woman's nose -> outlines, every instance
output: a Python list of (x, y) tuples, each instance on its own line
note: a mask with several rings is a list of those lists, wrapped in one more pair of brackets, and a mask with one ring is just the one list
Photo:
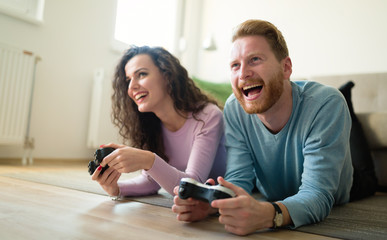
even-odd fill
[(139, 88), (138, 87), (138, 82), (134, 79), (133, 79), (129, 82), (128, 89), (128, 90), (133, 89)]
[(138, 87), (138, 83), (134, 80), (131, 80), (128, 85), (128, 87), (127, 91), (129, 96), (132, 96), (134, 89), (135, 91)]

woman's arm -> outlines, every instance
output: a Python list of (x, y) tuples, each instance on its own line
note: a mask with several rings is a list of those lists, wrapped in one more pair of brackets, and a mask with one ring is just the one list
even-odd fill
[[(213, 167), (214, 161), (224, 132), (222, 111), (214, 105), (208, 105), (198, 117), (204, 121), (204, 125), (201, 121), (193, 132), (186, 134), (193, 134), (194, 140), (191, 149), (180, 149), (180, 151), (188, 151), (190, 152), (188, 161), (185, 170), (181, 171), (167, 163), (157, 155), (156, 156), (153, 166), (147, 172), (151, 177), (159, 183), (159, 185), (172, 195), (173, 195), (173, 190), (175, 186), (179, 185), (180, 179), (184, 177), (191, 177), (203, 183), (208, 177), (210, 172)], [(181, 161), (187, 161), (186, 159), (174, 159), (181, 164)], [(222, 162), (224, 165), (219, 167), (225, 167), (225, 160), (224, 158)], [(187, 138), (193, 136), (186, 136)]]
[(118, 181), (118, 186), (120, 190), (120, 194), (119, 195), (120, 197), (131, 196), (139, 196), (152, 195), (157, 193), (160, 188), (159, 184), (155, 181), (144, 171), (143, 170), (141, 175), (133, 178), (122, 181)]

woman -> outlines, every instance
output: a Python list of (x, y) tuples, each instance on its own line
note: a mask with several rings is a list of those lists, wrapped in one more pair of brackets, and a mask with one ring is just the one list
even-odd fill
[[(176, 58), (167, 51), (158, 47), (153, 48), (145, 46), (141, 47), (132, 46), (124, 55), (117, 66), (113, 83), (114, 92), (112, 97), (114, 124), (119, 127), (121, 136), (130, 143), (133, 147), (111, 143), (101, 147), (111, 147), (116, 149), (102, 161), (101, 166), (109, 165), (108, 169), (101, 175), (101, 167), (97, 168), (92, 176), (93, 180), (97, 181), (110, 196), (135, 196), (156, 194), (161, 187), (173, 196), (173, 188), (178, 185), (181, 178), (190, 177), (202, 182), (211, 177), (224, 176), (226, 155), (224, 144), (223, 118), (222, 113), (215, 101), (210, 99), (197, 88), (185, 69)], [(142, 174), (132, 179), (120, 182), (118, 180), (121, 174), (136, 171), (142, 169)]]

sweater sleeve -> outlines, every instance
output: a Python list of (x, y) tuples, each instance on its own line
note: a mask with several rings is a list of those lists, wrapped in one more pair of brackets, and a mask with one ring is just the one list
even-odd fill
[(156, 182), (144, 172), (143, 170), (141, 175), (124, 181), (119, 181), (118, 184), (120, 191), (120, 196), (142, 196), (147, 195), (156, 194), (157, 192), (160, 188), (159, 184)]
[[(176, 167), (172, 166), (156, 155), (155, 161), (152, 167), (147, 172), (158, 184), (168, 192), (173, 195), (173, 190), (175, 186), (178, 186), (181, 178), (186, 177), (194, 178), (198, 181), (203, 182), (207, 179), (214, 163), (220, 141), (222, 141), (223, 131), (223, 120), (222, 111), (214, 105), (208, 105), (199, 116), (200, 122), (194, 132), (186, 134), (194, 134), (194, 141), (191, 149), (182, 149), (179, 151), (190, 151), (190, 154), (185, 171), (179, 171)], [(187, 161), (186, 159), (178, 159), (175, 161)]]

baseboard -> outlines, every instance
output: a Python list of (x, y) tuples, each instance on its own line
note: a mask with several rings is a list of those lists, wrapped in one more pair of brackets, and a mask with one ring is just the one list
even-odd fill
[[(61, 159), (54, 158), (56, 159), (48, 158), (34, 158), (33, 161), (33, 165), (83, 165), (87, 165), (90, 160), (91, 159), (69, 159), (59, 158)], [(20, 158), (0, 158), (0, 165), (22, 165), (22, 159)]]

